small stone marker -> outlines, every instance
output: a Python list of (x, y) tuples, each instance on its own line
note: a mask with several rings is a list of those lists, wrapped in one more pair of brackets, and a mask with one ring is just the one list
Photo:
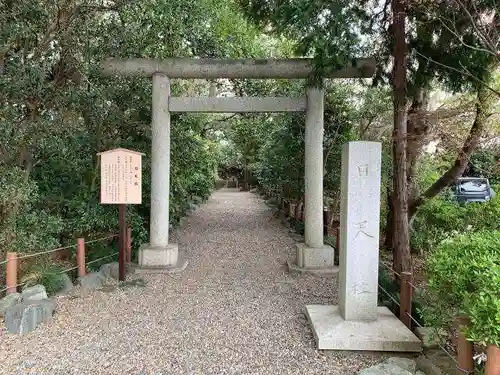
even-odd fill
[(375, 321), (379, 315), (377, 307), (379, 254), (379, 231), (381, 171), (381, 144), (377, 142), (349, 142), (342, 147), (342, 181), (341, 196), (340, 253), (340, 303), (341, 314), (345, 320), (352, 320)]
[(21, 294), (23, 302), (28, 303), (32, 302), (36, 302), (47, 299), (48, 298), (45, 287), (43, 285), (39, 284), (27, 288), (22, 291)]
[(15, 334), (25, 334), (34, 330), (38, 325), (51, 319), (55, 306), (55, 302), (49, 299), (45, 299), (32, 303), (26, 303), (24, 302), (13, 306), (8, 309), (5, 314), (5, 325), (8, 331)]
[(73, 284), (71, 278), (65, 273), (64, 273), (61, 275), (62, 279), (62, 287), (59, 293), (66, 293), (70, 292), (73, 288)]
[(415, 327), (415, 333), (418, 338), (422, 340), (422, 344), (425, 349), (431, 349), (439, 347), (440, 343), (445, 339), (447, 335), (445, 331), (443, 330), (436, 331), (436, 330), (430, 327)]
[[(420, 352), (422, 348), (421, 341), (386, 307), (378, 307), (379, 228), (381, 168), (381, 143), (359, 141), (344, 144), (342, 152), (340, 242), (339, 261), (340, 266), (339, 277), (339, 306), (315, 305), (306, 306), (308, 318), (312, 326), (319, 350), (359, 350), (401, 352)], [(363, 374), (391, 374), (384, 366), (391, 366), (386, 362), (379, 372), (368, 372)], [(395, 374), (407, 374), (407, 370), (402, 369)]]

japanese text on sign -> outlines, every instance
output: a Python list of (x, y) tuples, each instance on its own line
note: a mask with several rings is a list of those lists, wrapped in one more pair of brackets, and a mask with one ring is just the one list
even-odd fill
[(141, 204), (142, 199), (141, 162), (142, 154), (134, 151), (123, 149), (117, 149), (108, 151), (99, 154), (101, 158), (101, 204)]

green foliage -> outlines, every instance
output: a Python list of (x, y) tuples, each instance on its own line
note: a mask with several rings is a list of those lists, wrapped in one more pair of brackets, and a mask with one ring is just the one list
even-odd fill
[(301, 197), (303, 192), (304, 154), (303, 126), (304, 115), (282, 115), (275, 119), (269, 125), (273, 126), (272, 130), (265, 139), (258, 156), (258, 161), (256, 173), (260, 183), (266, 191), (275, 194), (280, 194), (283, 187), (286, 199), (297, 199)]
[(412, 248), (421, 252), (432, 250), (444, 240), (466, 232), (475, 232), (485, 230), (500, 230), (500, 199), (498, 195), (489, 202), (481, 203), (473, 203), (462, 205), (448, 199), (440, 197), (427, 201), (420, 209), (412, 225), (411, 240)]
[(90, 264), (87, 265), (87, 270), (93, 272), (98, 271), (103, 264), (114, 262), (118, 261), (118, 252), (118, 238), (115, 238), (110, 241), (101, 241), (95, 242), (91, 244), (86, 247), (86, 262)]
[[(234, 126), (227, 133), (229, 144), (234, 145), (241, 153), (240, 163), (244, 164), (245, 159), (261, 185), (268, 194), (277, 195), (283, 194), (285, 199), (298, 200), (303, 196), (304, 182), (304, 140), (305, 118), (304, 114), (288, 114), (246, 116), (245, 118), (230, 122)], [(326, 196), (334, 196), (339, 193), (340, 179), (341, 145), (347, 141), (355, 139), (354, 126), (356, 119), (356, 113), (353, 98), (354, 92), (352, 86), (345, 84), (328, 84), (325, 97), (324, 136), (324, 161), (325, 165), (324, 186)], [(292, 81), (289, 86), (282, 87), (278, 84), (272, 95), (298, 95), (306, 88)], [(245, 90), (252, 90), (261, 95), (269, 95), (269, 87), (255, 85), (245, 86)], [(226, 146), (230, 152), (231, 147)]]
[(486, 345), (491, 344), (500, 345), (500, 230), (493, 231), (483, 230), (475, 233), (464, 234), (443, 242), (431, 253), (427, 260), (426, 269), (429, 280), (428, 286), (429, 302), (424, 311), (429, 322), (438, 327), (444, 324), (452, 324), (454, 318), (464, 316), (470, 318), (470, 325), (466, 332), (468, 339)]
[(48, 295), (52, 295), (60, 291), (64, 286), (64, 275), (65, 267), (61, 265), (51, 263), (45, 260), (41, 260), (34, 265), (21, 279), (21, 283), (24, 284), (23, 288), (29, 287), (34, 285), (41, 284), (45, 287)]
[[(51, 215), (46, 209), (37, 207), (36, 203), (39, 197), (39, 193), (36, 184), (32, 181), (26, 178), (26, 174), (19, 168), (12, 168), (0, 167), (0, 209), (0, 253), (2, 260), (6, 251), (12, 251), (24, 253), (57, 246), (60, 242), (55, 237), (62, 229), (63, 225), (59, 217)], [(38, 228), (38, 230), (33, 230), (33, 228)]]
[(492, 147), (487, 147), (477, 150), (472, 156), (468, 167), (466, 171), (467, 176), (488, 178), (491, 185), (500, 184), (500, 145)]
[[(232, 2), (216, 0), (146, 0), (138, 2), (115, 1), (99, 5), (89, 0), (78, 1), (70, 0), (61, 9), (54, 1), (17, 1), (0, 3), (1, 38), (3, 43), (0, 53), (0, 199), (0, 258), (6, 251), (33, 252), (73, 243), (76, 237), (94, 238), (116, 233), (118, 226), (117, 206), (99, 204), (100, 176), (96, 153), (116, 147), (123, 147), (143, 152), (143, 204), (128, 207), (127, 220), (133, 231), (134, 251), (147, 240), (150, 204), (151, 80), (142, 78), (106, 77), (101, 74), (101, 61), (108, 57), (143, 57), (156, 58), (179, 57), (257, 57), (265, 55), (267, 46), (263, 44), (256, 28), (248, 23)], [(197, 196), (205, 200), (215, 186), (215, 172), (220, 150), (215, 140), (206, 131), (210, 116), (176, 115), (172, 114), (171, 194), (170, 198), (171, 220), (174, 225)], [(172, 95), (184, 95), (187, 90), (204, 94), (205, 86), (173, 80)], [(88, 256), (108, 255), (109, 248), (104, 245)]]
[(352, 56), (359, 54), (361, 45), (358, 33), (366, 19), (356, 8), (357, 4), (346, 0), (340, 0), (332, 2), (314, 2), (302, 0), (282, 0), (270, 2), (265, 0), (239, 0), (240, 4), (247, 14), (260, 26), (270, 28), (278, 35), (282, 35), (289, 38), (295, 42), (296, 53), (300, 55), (314, 55), (317, 63), (318, 72), (350, 64)]

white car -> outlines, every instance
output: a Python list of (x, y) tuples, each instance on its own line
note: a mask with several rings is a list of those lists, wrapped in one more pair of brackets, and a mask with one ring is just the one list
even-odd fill
[(485, 178), (467, 177), (463, 177), (456, 180), (455, 185), (453, 190), (455, 197), (459, 203), (480, 202), (486, 202), (493, 198), (495, 194), (489, 183), (489, 180)]

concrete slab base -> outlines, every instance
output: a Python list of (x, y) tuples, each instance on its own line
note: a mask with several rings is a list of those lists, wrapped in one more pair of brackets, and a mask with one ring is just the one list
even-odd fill
[(166, 247), (152, 247), (148, 244), (143, 245), (139, 250), (138, 258), (138, 262), (139, 266), (144, 267), (170, 267), (178, 265), (178, 245), (173, 243), (169, 243)]
[(289, 272), (295, 272), (302, 273), (311, 274), (324, 277), (332, 277), (338, 274), (339, 270), (338, 266), (319, 268), (308, 268), (300, 267), (289, 260), (287, 260), (287, 264)]
[(385, 307), (378, 307), (378, 319), (370, 322), (356, 321), (345, 321), (341, 316), (339, 306), (319, 305), (306, 305), (308, 319), (311, 325), (317, 344), (319, 350), (345, 350), (368, 351), (409, 352), (422, 352), (422, 343), (400, 320)]
[(172, 266), (160, 267), (156, 266), (147, 266), (133, 265), (133, 272), (137, 274), (146, 274), (157, 273), (172, 274), (179, 273), (185, 270), (188, 266), (188, 262), (189, 261), (185, 260), (178, 263), (178, 265)]
[(320, 248), (313, 248), (309, 247), (304, 243), (297, 243), (296, 262), (297, 266), (301, 268), (330, 268), (334, 267), (334, 249), (328, 245), (324, 245)]

